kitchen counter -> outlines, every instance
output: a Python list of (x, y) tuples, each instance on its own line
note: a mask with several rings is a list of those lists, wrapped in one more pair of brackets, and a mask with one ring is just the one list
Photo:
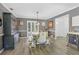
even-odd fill
[(68, 40), (68, 44), (69, 46), (73, 46), (77, 48), (78, 50), (79, 48), (79, 32), (70, 32), (67, 34)]
[(72, 34), (79, 35), (79, 32), (68, 32), (68, 34)]
[(3, 36), (5, 34), (1, 33), (0, 32), (0, 36)]
[(11, 35), (20, 34), (17, 32), (12, 32)]

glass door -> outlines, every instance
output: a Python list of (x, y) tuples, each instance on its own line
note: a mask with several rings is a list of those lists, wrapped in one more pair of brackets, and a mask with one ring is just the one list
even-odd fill
[(37, 21), (27, 21), (27, 37), (30, 36), (32, 36), (32, 34), (39, 33), (39, 25), (37, 25)]
[(32, 35), (32, 34), (31, 31), (32, 33), (31, 26), (31, 22), (29, 21), (27, 21), (27, 37)]

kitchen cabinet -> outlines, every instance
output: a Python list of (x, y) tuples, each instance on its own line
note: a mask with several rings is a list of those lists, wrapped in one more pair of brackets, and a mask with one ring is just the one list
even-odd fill
[(67, 34), (68, 38), (68, 45), (70, 46), (77, 47), (75, 48), (79, 49), (79, 33), (75, 32), (70, 32)]
[(3, 49), (3, 43), (2, 34), (0, 37), (0, 50)]
[(3, 51), (3, 20), (1, 16), (0, 18), (0, 53), (4, 52)]
[(11, 13), (8, 13), (4, 12), (3, 15), (3, 29), (4, 33), (3, 40), (3, 45), (4, 49), (14, 49), (15, 47), (15, 34), (19, 33), (17, 32), (14, 22), (15, 24), (14, 20), (15, 21)]

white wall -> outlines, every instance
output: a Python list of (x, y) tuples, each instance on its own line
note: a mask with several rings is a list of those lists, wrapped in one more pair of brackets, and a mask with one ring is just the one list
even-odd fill
[(79, 15), (77, 16), (72, 17), (72, 26), (79, 26)]
[(69, 15), (68, 14), (63, 16), (62, 16), (55, 19), (55, 34), (56, 38), (57, 36), (61, 36), (66, 37), (66, 36), (69, 31)]

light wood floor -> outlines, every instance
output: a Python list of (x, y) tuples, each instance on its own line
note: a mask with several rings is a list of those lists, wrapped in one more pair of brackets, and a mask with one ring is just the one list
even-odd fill
[(39, 48), (40, 47), (34, 48), (32, 48), (29, 50), (25, 37), (24, 39), (20, 39), (20, 41), (16, 48), (13, 50), (8, 50), (4, 51), (1, 55), (78, 55), (79, 53), (79, 51), (73, 48), (67, 46), (67, 39), (65, 38), (59, 38), (55, 40), (53, 39), (51, 39), (51, 41), (50, 45), (41, 47)]

